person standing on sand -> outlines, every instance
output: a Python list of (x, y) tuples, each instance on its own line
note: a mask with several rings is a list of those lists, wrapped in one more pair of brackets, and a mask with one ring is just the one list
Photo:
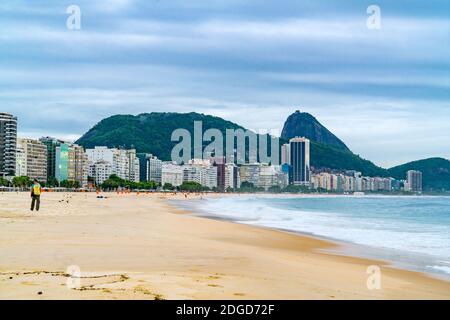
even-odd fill
[(36, 206), (36, 211), (39, 211), (40, 207), (40, 198), (42, 190), (41, 186), (38, 181), (37, 179), (34, 179), (31, 189), (31, 196), (32, 200), (31, 207), (31, 211), (33, 211)]

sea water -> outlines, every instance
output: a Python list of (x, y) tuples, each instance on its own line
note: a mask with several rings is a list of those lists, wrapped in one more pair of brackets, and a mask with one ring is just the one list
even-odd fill
[(274, 228), (313, 235), (321, 238), (332, 239), (355, 245), (345, 247), (344, 253), (388, 260), (402, 267), (450, 278), (450, 197), (413, 196), (318, 196), (236, 195), (218, 198), (210, 197), (199, 200), (183, 201), (176, 204), (208, 217), (225, 219), (241, 223)]

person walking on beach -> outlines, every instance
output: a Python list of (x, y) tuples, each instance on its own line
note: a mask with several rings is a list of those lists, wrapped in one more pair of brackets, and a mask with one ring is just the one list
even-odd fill
[(31, 195), (32, 201), (31, 206), (31, 210), (32, 212), (35, 208), (36, 206), (36, 211), (39, 211), (40, 207), (40, 198), (42, 189), (37, 179), (34, 179), (31, 189)]

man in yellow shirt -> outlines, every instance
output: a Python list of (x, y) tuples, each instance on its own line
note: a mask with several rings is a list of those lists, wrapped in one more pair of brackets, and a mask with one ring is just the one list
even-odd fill
[(37, 180), (38, 179), (34, 179), (33, 186), (32, 184), (31, 191), (31, 196), (32, 200), (31, 207), (31, 211), (33, 211), (36, 206), (36, 211), (39, 211), (40, 207), (40, 197), (42, 190), (41, 186)]

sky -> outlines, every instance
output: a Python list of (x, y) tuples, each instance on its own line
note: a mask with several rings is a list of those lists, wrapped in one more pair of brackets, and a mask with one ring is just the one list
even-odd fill
[[(450, 159), (450, 0), (325, 1), (321, 0), (98, 0), (54, 0), (0, 1), (0, 112), (10, 112), (19, 117), (19, 136), (34, 138), (49, 135), (74, 141), (102, 119), (115, 114), (138, 114), (146, 112), (198, 112), (222, 117), (254, 130), (280, 132), (287, 117), (296, 110), (309, 112), (347, 144), (353, 152), (383, 167), (389, 167), (410, 161), (437, 156)], [(81, 29), (67, 28), (68, 5), (78, 5), (81, 13)], [(366, 21), (373, 15), (366, 8), (375, 3), (380, 9), (379, 29), (369, 28)]]

